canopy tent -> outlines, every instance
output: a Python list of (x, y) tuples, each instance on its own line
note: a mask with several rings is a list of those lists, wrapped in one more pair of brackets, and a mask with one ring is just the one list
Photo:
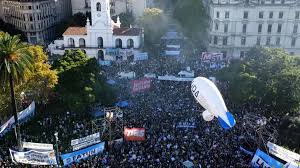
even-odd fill
[(111, 85), (115, 85), (116, 83), (117, 82), (111, 79), (106, 82)]
[(98, 110), (99, 111), (94, 111), (92, 114), (92, 116), (96, 118), (101, 117), (102, 117), (106, 114), (102, 111)]
[(129, 105), (128, 101), (120, 101), (115, 104), (115, 105), (122, 108), (128, 107)]

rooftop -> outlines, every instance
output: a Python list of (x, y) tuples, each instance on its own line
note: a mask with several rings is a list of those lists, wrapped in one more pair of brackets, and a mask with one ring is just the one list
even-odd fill
[(114, 28), (113, 31), (113, 35), (120, 36), (139, 36), (141, 31), (141, 29), (137, 28)]
[(87, 35), (87, 32), (86, 27), (70, 27), (62, 34), (65, 35)]

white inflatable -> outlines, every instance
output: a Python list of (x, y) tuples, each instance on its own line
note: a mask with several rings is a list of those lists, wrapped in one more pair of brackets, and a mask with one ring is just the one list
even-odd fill
[(217, 118), (222, 128), (227, 129), (228, 129), (232, 128), (235, 124), (236, 123), (234, 118), (232, 114), (228, 111), (224, 101), (221, 94), (216, 86), (213, 82), (206, 78), (202, 77), (196, 77), (192, 82), (191, 86), (191, 90), (195, 98), (200, 104), (200, 105), (206, 109), (202, 114), (205, 121), (211, 121), (215, 117)]

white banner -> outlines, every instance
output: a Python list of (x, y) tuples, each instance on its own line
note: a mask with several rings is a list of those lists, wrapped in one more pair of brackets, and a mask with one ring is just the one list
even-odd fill
[(54, 150), (50, 151), (41, 152), (32, 150), (25, 152), (20, 152), (9, 149), (10, 151), (11, 158), (13, 162), (26, 164), (39, 165), (57, 165), (57, 163)]
[[(30, 117), (34, 115), (35, 109), (35, 102), (33, 101), (27, 108), (22, 111), (18, 113), (18, 119), (20, 123), (26, 122)], [(14, 117), (11, 117), (9, 120), (0, 127), (0, 136), (5, 134), (5, 133), (11, 129), (15, 122)]]
[(287, 162), (300, 162), (300, 155), (291, 151), (288, 150), (282, 147), (270, 142), (269, 143), (268, 141), (267, 146), (269, 149), (269, 153), (270, 153), (275, 156)]
[(23, 149), (24, 148), (32, 149), (43, 150), (53, 150), (53, 144), (38, 143), (28, 142), (22, 142)]
[(73, 148), (73, 150), (78, 150), (86, 147), (100, 142), (100, 133), (96, 133), (82, 138), (76, 139), (71, 141), (71, 145)]

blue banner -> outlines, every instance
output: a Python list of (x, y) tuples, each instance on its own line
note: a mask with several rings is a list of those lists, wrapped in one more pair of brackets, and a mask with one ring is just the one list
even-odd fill
[(283, 166), (284, 165), (280, 162), (269, 156), (269, 155), (258, 149), (257, 150), (251, 162), (251, 163), (254, 168), (258, 168), (263, 167), (263, 168), (267, 167), (278, 168), (282, 168)]
[[(35, 113), (35, 102), (33, 101), (27, 108), (22, 111), (18, 113), (18, 119), (21, 124), (26, 122), (30, 119), (31, 119), (32, 115), (33, 117)], [(15, 123), (14, 117), (11, 117), (9, 120), (0, 127), (0, 137), (4, 136), (5, 134), (6, 133), (12, 129)]]
[(119, 49), (117, 48), (106, 48), (105, 53), (107, 55), (115, 56), (119, 55)]
[(97, 144), (84, 149), (82, 149), (78, 151), (73, 152), (61, 155), (62, 161), (63, 159), (64, 166), (66, 166), (74, 162), (78, 162), (83, 159), (86, 159), (97, 154), (101, 152), (103, 152), (104, 148), (104, 142)]

